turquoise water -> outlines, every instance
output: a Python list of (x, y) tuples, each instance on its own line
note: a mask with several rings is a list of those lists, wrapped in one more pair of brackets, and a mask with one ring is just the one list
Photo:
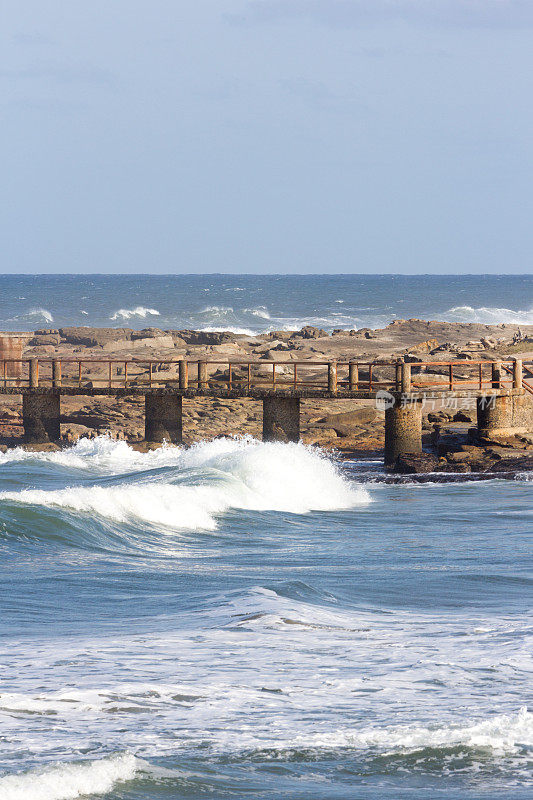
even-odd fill
[(147, 454), (134, 453), (125, 443), (99, 438), (53, 454), (0, 453), (1, 612), (0, 617), (0, 797), (4, 800), (57, 800), (80, 797), (132, 800), (194, 798), (334, 799), (530, 798), (533, 792), (532, 635), (532, 483), (525, 479), (454, 484), (388, 485), (374, 481), (380, 465), (370, 462), (338, 462), (304, 446), (225, 439), (183, 450), (171, 447)]
[(327, 330), (385, 326), (393, 319), (414, 317), (462, 322), (533, 324), (533, 276), (487, 276), (317, 275), (204, 275), (142, 276), (83, 275), (33, 276), (0, 275), (0, 330), (31, 330), (41, 327), (79, 325), (144, 328), (148, 326), (175, 329), (229, 330), (252, 333), (284, 329), (298, 329), (305, 325), (317, 325)]

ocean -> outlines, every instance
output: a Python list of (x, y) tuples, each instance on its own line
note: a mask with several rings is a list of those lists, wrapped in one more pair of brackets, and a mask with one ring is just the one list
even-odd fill
[(294, 330), (310, 324), (326, 330), (384, 326), (394, 319), (415, 317), (455, 322), (533, 324), (533, 276), (502, 276), (300, 275), (179, 275), (175, 276), (43, 275), (2, 275), (0, 279), (0, 330), (17, 330), (83, 325), (109, 327), (221, 330), (252, 334), (276, 330)]
[[(15, 448), (0, 455), (0, 800), (243, 800), (453, 800), (528, 799), (533, 795), (533, 655), (532, 574), (533, 484), (526, 473), (511, 481), (384, 484), (379, 460), (346, 460), (302, 444), (265, 443), (238, 437), (138, 453), (125, 443), (98, 436), (57, 452), (31, 453)], [(73, 324), (179, 327), (218, 327), (216, 314), (223, 314), (223, 327), (258, 330), (310, 323), (329, 328), (381, 324), (395, 317), (493, 317), (500, 322), (531, 319), (533, 284), (531, 278), (270, 277), (186, 276), (181, 278), (1, 277), (0, 327), (12, 330)]]

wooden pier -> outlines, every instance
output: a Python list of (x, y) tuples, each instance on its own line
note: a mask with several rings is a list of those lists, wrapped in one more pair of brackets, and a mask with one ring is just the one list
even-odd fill
[(69, 395), (129, 397), (145, 396), (145, 440), (154, 443), (182, 443), (182, 409), (184, 400), (202, 397), (234, 399), (248, 398), (263, 402), (263, 440), (297, 441), (300, 437), (300, 400), (318, 398), (334, 401), (340, 399), (373, 400), (385, 410), (385, 464), (393, 464), (398, 455), (422, 452), (422, 409), (428, 399), (476, 397), (479, 433), (484, 436), (532, 430), (533, 365), (519, 360), (499, 361), (394, 361), (354, 362), (296, 361), (144, 360), (31, 358), (0, 360), (0, 394), (22, 396), (24, 436), (28, 444), (60, 441), (61, 397)]

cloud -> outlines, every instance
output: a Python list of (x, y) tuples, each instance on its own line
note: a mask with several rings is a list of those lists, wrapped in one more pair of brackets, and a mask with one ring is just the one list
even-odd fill
[(363, 27), (391, 21), (425, 26), (475, 28), (517, 28), (533, 26), (533, 0), (255, 0), (249, 1), (244, 14), (231, 20), (234, 24), (266, 22), (272, 22), (283, 19), (301, 19), (306, 18), (335, 27)]

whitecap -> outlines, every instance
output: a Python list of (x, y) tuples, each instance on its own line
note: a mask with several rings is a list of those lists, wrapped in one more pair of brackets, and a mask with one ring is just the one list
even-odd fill
[(503, 307), (474, 307), (467, 305), (453, 307), (437, 316), (444, 321), (452, 322), (475, 323), (493, 325), (505, 323), (507, 324), (526, 325), (533, 324), (533, 309), (525, 310), (515, 310)]
[(0, 493), (0, 500), (27, 504), (62, 508), (76, 513), (95, 514), (117, 522), (137, 521), (173, 530), (214, 530), (217, 526), (217, 517), (231, 509), (287, 512), (296, 514), (344, 509), (368, 503), (370, 498), (366, 490), (344, 478), (332, 460), (315, 449), (299, 443), (264, 443), (248, 437), (200, 442), (188, 449), (169, 447), (144, 454), (135, 453), (126, 443), (102, 439), (90, 444), (79, 443), (69, 450), (58, 453), (26, 454), (20, 450), (6, 453), (2, 460), (33, 458), (76, 468), (108, 469), (113, 473), (173, 466), (177, 468), (176, 482), (161, 482), (137, 480), (114, 485), (75, 486), (57, 490), (26, 489), (21, 491)]
[(124, 309), (122, 308), (113, 313), (110, 317), (111, 320), (115, 321), (119, 319), (123, 320), (127, 320), (134, 317), (145, 318), (150, 315), (159, 316), (160, 313), (157, 309), (149, 308), (142, 306), (138, 306), (132, 309)]
[(117, 783), (125, 782), (133, 779), (139, 768), (139, 762), (132, 754), (122, 754), (92, 761), (62, 763), (35, 769), (29, 772), (0, 777), (0, 795), (3, 800), (70, 800), (96, 794), (106, 794), (112, 790)]
[(287, 744), (291, 747), (350, 747), (360, 749), (376, 748), (397, 751), (415, 751), (427, 748), (439, 749), (462, 746), (469, 748), (489, 749), (499, 754), (517, 752), (520, 748), (533, 746), (533, 714), (523, 706), (516, 714), (500, 714), (488, 719), (467, 724), (457, 724), (425, 726), (408, 725), (385, 728), (365, 728), (358, 730), (347, 729), (320, 733), (303, 738), (296, 737)]

